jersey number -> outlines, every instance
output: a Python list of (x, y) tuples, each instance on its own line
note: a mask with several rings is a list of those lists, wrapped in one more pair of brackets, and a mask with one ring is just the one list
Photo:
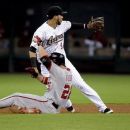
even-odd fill
[(66, 85), (65, 84), (64, 89), (61, 96), (62, 99), (69, 99), (70, 93), (71, 95), (71, 86), (70, 85)]

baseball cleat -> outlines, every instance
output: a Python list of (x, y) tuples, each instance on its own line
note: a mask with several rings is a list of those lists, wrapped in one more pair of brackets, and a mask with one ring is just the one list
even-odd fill
[(74, 109), (70, 112), (75, 113), (75, 109), (73, 108)]
[(67, 110), (68, 111), (74, 113), (75, 111), (74, 107), (72, 106), (66, 108)]
[(107, 108), (102, 112), (105, 114), (109, 114), (113, 113), (113, 110), (109, 108)]

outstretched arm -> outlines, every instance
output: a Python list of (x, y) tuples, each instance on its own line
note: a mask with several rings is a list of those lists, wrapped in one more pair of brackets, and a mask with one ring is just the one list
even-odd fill
[(39, 47), (39, 51), (40, 59), (43, 65), (45, 65), (48, 70), (50, 70), (51, 64), (51, 60), (48, 55), (48, 54), (44, 48), (40, 45)]
[(94, 30), (98, 31), (104, 28), (104, 18), (102, 17), (98, 17), (94, 18), (92, 16), (88, 23), (72, 23), (71, 28), (72, 29), (85, 29)]

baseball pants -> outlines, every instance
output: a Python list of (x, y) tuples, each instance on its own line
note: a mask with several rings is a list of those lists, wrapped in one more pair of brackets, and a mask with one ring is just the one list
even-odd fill
[(11, 107), (9, 106), (15, 105), (21, 107), (31, 108), (35, 108), (40, 109), (42, 113), (59, 113), (59, 110), (55, 108), (52, 101), (50, 100), (45, 100), (43, 96), (39, 96), (30, 94), (16, 93), (13, 94), (2, 99), (0, 99), (0, 108)]

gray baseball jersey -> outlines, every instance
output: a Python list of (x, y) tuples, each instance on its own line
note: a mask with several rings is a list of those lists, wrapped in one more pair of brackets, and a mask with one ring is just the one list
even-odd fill
[[(45, 96), (40, 96), (31, 94), (15, 93), (9, 96), (2, 99), (0, 99), (0, 108), (12, 106), (10, 105), (16, 105), (20, 107), (35, 108), (36, 108), (40, 109), (42, 113), (59, 113), (61, 107), (65, 107), (65, 105), (71, 93), (72, 75), (70, 70), (69, 69), (65, 69), (61, 68), (52, 62), (51, 69), (50, 68), (50, 73), (52, 78), (50, 80), (50, 89), (43, 95)], [(55, 106), (51, 103), (54, 103), (58, 105), (59, 107), (58, 109), (54, 107)]]
[[(50, 87), (50, 92), (47, 93), (47, 98), (52, 98), (52, 99), (55, 103), (61, 105), (59, 106), (65, 107), (66, 105), (67, 100), (68, 100), (71, 93), (72, 81), (72, 77), (71, 70), (67, 68), (64, 68), (64, 69), (58, 66), (54, 63), (52, 62), (53, 65), (52, 66), (50, 70), (51, 77), (52, 87)], [(52, 94), (53, 93), (55, 94)]]

